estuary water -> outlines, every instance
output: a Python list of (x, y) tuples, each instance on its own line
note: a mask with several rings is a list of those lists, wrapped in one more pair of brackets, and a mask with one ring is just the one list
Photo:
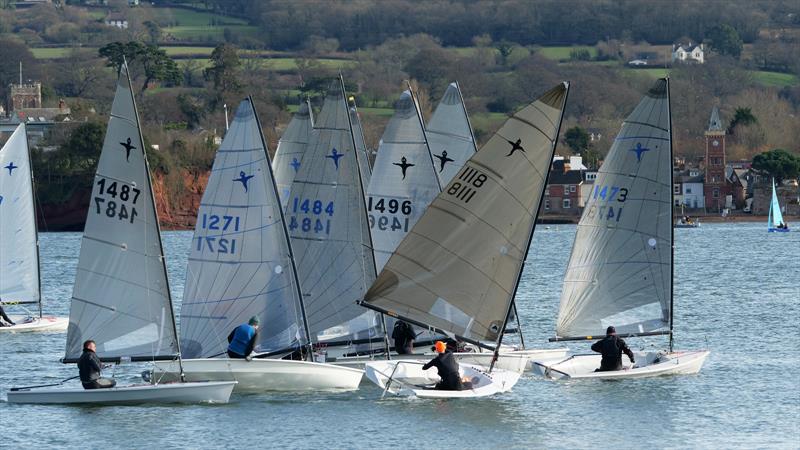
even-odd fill
[[(76, 366), (57, 362), (64, 352), (65, 334), (0, 334), (0, 447), (13, 448), (245, 448), (540, 448), (687, 448), (800, 447), (800, 232), (768, 234), (764, 223), (733, 224), (705, 224), (699, 229), (676, 229), (675, 312), (676, 349), (711, 349), (711, 354), (699, 375), (620, 381), (549, 382), (526, 374), (511, 392), (490, 399), (460, 400), (379, 399), (382, 391), (365, 382), (357, 392), (296, 395), (234, 395), (228, 405), (84, 407), (11, 405), (4, 401), (9, 387), (54, 382), (77, 374)], [(553, 335), (563, 275), (576, 226), (538, 226), (517, 299), (527, 347), (550, 347), (547, 338)], [(45, 314), (67, 315), (80, 245), (79, 233), (42, 233), (41, 240), (42, 278)], [(179, 309), (191, 232), (164, 232), (164, 242), (175, 306)], [(115, 376), (120, 383), (137, 382), (146, 365), (129, 364), (117, 367)], [(666, 338), (627, 340), (633, 348), (666, 347)], [(572, 349), (586, 351), (589, 343), (572, 343)]]

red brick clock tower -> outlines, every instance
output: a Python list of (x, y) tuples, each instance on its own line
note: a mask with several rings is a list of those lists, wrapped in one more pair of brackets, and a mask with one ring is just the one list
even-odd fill
[(715, 106), (712, 110), (708, 129), (705, 133), (705, 170), (704, 189), (705, 205), (708, 211), (720, 212), (725, 206), (726, 196), (730, 194), (730, 188), (728, 185), (725, 174), (726, 159), (725, 146), (725, 138), (726, 132), (719, 117), (719, 109)]

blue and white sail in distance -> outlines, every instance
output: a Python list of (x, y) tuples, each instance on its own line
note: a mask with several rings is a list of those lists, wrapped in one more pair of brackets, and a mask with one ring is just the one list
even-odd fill
[(789, 230), (788, 224), (786, 224), (783, 218), (779, 201), (778, 200), (775, 183), (773, 178), (772, 183), (772, 194), (768, 218), (768, 232), (788, 232)]

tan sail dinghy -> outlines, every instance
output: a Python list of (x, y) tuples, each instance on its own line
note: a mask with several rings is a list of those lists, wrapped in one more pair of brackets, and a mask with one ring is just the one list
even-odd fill
[[(510, 117), (482, 149), (471, 157), (457, 175), (434, 200), (388, 261), (378, 278), (360, 303), (366, 307), (474, 345), (487, 346), (484, 342), (491, 342), (496, 357), (499, 351), (527, 254), (555, 148), (568, 91), (568, 83), (562, 83), (547, 92), (539, 99)], [(486, 370), (460, 363), (462, 376), (468, 376), (474, 389), (463, 391), (433, 391), (428, 383), (419, 383), (418, 372), (402, 361), (367, 362), (367, 377), (393, 394), (426, 397), (473, 397), (490, 395), (509, 390), (519, 378), (519, 374), (490, 367)]]
[(669, 335), (669, 350), (634, 354), (636, 365), (627, 365), (624, 370), (597, 372), (602, 357), (598, 354), (579, 354), (554, 362), (537, 362), (534, 369), (538, 373), (556, 379), (594, 378), (614, 379), (647, 377), (660, 375), (698, 373), (709, 351), (674, 351), (672, 335), (673, 325), (673, 239), (672, 208), (673, 203), (671, 114), (668, 79), (659, 79), (652, 87), (624, 123), (599, 171), (587, 205), (579, 223), (563, 286), (555, 341), (570, 340), (596, 340), (603, 337), (607, 326), (615, 326), (620, 337)]
[[(186, 358), (182, 360), (183, 372), (187, 380), (238, 380), (236, 391), (295, 391), (337, 389), (356, 390), (364, 372), (360, 370), (310, 361), (310, 336), (291, 246), (261, 127), (252, 100), (248, 98), (240, 103), (233, 121), (217, 154), (201, 203), (189, 258), (181, 315), (181, 345)], [(305, 347), (308, 361), (255, 358), (251, 360), (229, 358), (225, 355), (228, 344), (227, 335), (237, 326), (248, 321), (251, 316), (259, 316), (262, 326), (256, 346), (258, 352), (279, 357)], [(178, 379), (180, 372), (178, 363), (157, 363), (149, 379), (153, 382)], [(324, 124), (328, 120), (324, 109), (319, 119)]]
[[(35, 209), (33, 180), (26, 131), (26, 125), (22, 122), (0, 150), (0, 306), (4, 307), (14, 325), (0, 327), (0, 333), (37, 331), (52, 332), (66, 331), (68, 322), (66, 317), (47, 316), (42, 314), (41, 274), (39, 265), (38, 238)], [(38, 312), (28, 311), (26, 307), (30, 305), (36, 305)], [(15, 314), (14, 310), (27, 313), (23, 315)]]
[[(64, 363), (75, 364), (81, 354), (84, 340), (96, 340), (98, 356), (105, 362), (138, 362), (180, 359), (180, 351), (151, 181), (127, 67), (124, 62), (121, 67), (107, 132), (99, 160), (82, 241), (71, 306)], [(236, 381), (219, 382), (169, 383), (143, 386), (139, 385), (89, 390), (57, 387), (29, 388), (13, 388), (8, 394), (8, 401), (14, 403), (116, 404), (139, 403), (206, 402), (227, 403)]]

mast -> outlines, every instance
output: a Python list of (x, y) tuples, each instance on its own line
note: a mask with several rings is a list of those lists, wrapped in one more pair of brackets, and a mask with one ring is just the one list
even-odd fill
[(570, 83), (565, 80), (564, 84), (566, 91), (563, 102), (563, 106), (560, 111), (559, 119), (552, 143), (551, 158), (546, 170), (545, 185), (541, 190), (534, 219), (531, 224), (529, 235), (526, 241), (525, 252), (521, 265), (517, 273), (514, 290), (512, 294), (512, 298), (504, 318), (496, 344), (494, 351), (494, 355), (491, 362), (489, 372), (493, 370), (495, 364), (499, 356), (500, 349), (507, 325), (510, 313), (516, 308), (514, 300), (518, 289), (529, 252), (539, 213), (545, 193), (547, 181), (552, 167), (552, 162), (560, 133), (560, 129), (563, 121), (563, 117), (568, 98)]
[(39, 245), (38, 224), (36, 217), (36, 206), (35, 179), (33, 174), (31, 154), (27, 139), (27, 129), (24, 122), (21, 124), (25, 140), (29, 168), (31, 181), (31, 200), (33, 204), (33, 220), (36, 239), (36, 260), (37, 274), (38, 296), (37, 302), (38, 304), (39, 318), (42, 319), (42, 299), (40, 255)]
[(672, 129), (671, 106), (669, 82), (669, 77), (665, 77), (667, 94), (667, 107), (669, 122), (670, 156), (670, 221), (671, 242), (670, 243), (670, 300), (669, 323), (669, 348), (670, 354), (673, 350), (673, 322), (674, 300), (674, 250), (675, 246), (674, 241), (674, 229), (672, 209), (674, 204), (674, 171), (672, 167), (673, 161), (673, 142)]
[[(304, 329), (307, 339), (306, 348), (307, 346), (307, 359), (313, 362), (313, 351), (312, 341), (305, 309), (304, 301), (297, 272), (296, 264), (293, 252), (291, 241), (286, 224), (283, 208), (280, 204), (278, 208), (280, 214), (282, 230), (286, 239), (289, 256), (291, 262), (292, 272), (295, 283), (300, 306)], [(259, 134), (264, 150), (271, 182), (276, 199), (280, 200), (265, 139), (263, 133), (258, 115), (251, 95), (247, 97), (252, 108)]]
[(466, 110), (466, 107), (462, 93), (460, 89), (460, 85), (457, 80), (455, 82), (458, 94), (461, 101), (462, 109), (467, 122), (471, 138), (472, 138), (473, 147), (477, 153), (477, 142), (475, 138), (473, 130), (470, 119)]
[[(428, 153), (429, 159), (435, 172), (435, 165), (428, 140), (420, 108), (415, 94), (408, 80), (406, 80), (408, 89), (415, 107), (419, 122), (423, 133), (422, 133)], [(438, 176), (434, 173), (436, 181), (440, 193), (442, 190), (442, 186)]]
[(132, 88), (129, 71), (127, 69), (127, 61), (123, 55), (123, 63), (126, 68), (126, 75), (132, 102), (136, 124), (142, 146), (142, 152), (146, 173), (146, 177), (153, 207), (153, 216), (155, 220), (156, 232), (160, 252), (161, 264), (164, 273), (166, 292), (169, 303), (173, 332), (176, 339), (177, 357), (180, 373), (181, 382), (185, 382), (185, 376), (182, 364), (180, 342), (179, 336), (175, 320), (175, 312), (169, 282), (169, 280), (161, 235), (160, 222), (158, 216), (157, 208), (152, 185), (151, 174), (141, 128), (138, 111), (136, 104), (134, 92)]

